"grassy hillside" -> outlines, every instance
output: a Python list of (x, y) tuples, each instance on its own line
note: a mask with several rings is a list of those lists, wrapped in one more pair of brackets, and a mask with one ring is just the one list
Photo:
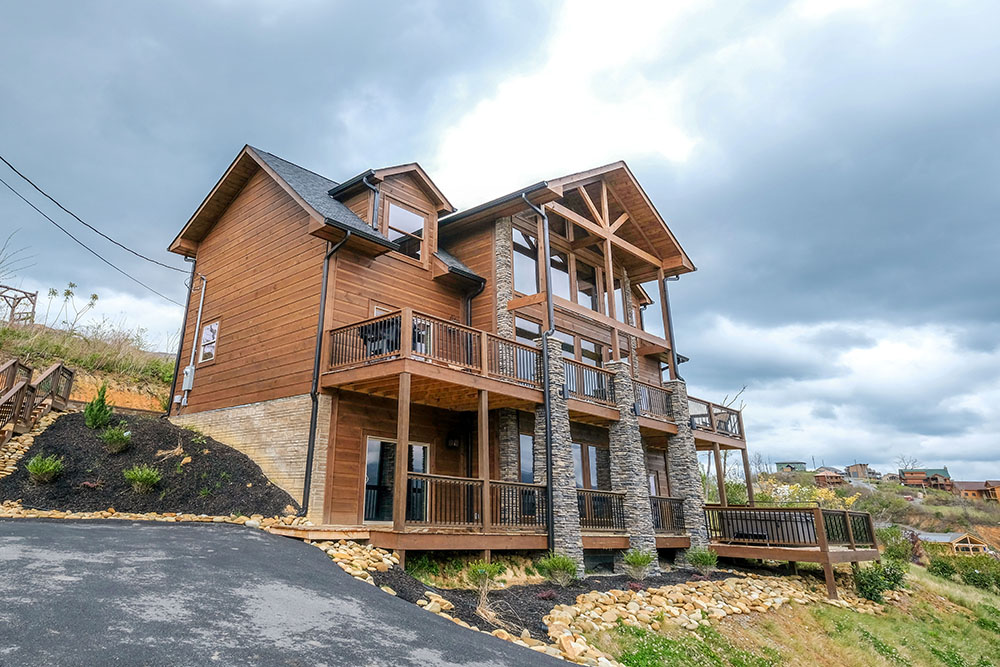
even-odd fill
[(658, 633), (623, 627), (599, 637), (596, 643), (630, 667), (650, 667), (690, 665), (711, 665), (741, 667), (784, 665), (810, 667), (824, 666), (867, 667), (872, 665), (970, 667), (1000, 666), (1000, 596), (929, 575), (923, 568), (913, 567), (907, 578), (908, 588), (897, 602), (885, 605), (885, 613), (874, 617), (831, 606), (788, 606), (767, 615), (734, 616), (693, 633), (681, 630)]

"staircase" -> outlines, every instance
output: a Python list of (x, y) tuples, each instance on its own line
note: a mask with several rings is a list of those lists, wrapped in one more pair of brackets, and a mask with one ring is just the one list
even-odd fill
[(65, 409), (70, 393), (75, 373), (61, 362), (52, 365), (40, 374), (33, 383), (32, 379), (34, 374), (33, 368), (15, 359), (0, 365), (0, 445), (5, 444), (13, 435), (29, 432), (43, 416), (53, 409), (58, 410)]

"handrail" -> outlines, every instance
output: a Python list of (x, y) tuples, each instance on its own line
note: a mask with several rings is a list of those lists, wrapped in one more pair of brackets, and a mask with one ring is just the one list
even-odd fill
[[(34, 384), (36, 389), (35, 404), (40, 403), (53, 394), (57, 384), (53, 380), (55, 375), (62, 367), (62, 363), (58, 362), (53, 364), (42, 373)], [(41, 390), (43, 388), (43, 383), (48, 383), (43, 394)]]
[(688, 396), (688, 407), (692, 428), (705, 431), (713, 432), (739, 439), (744, 439), (744, 431), (741, 411), (704, 400)]
[(414, 478), (421, 478), (431, 480), (453, 481), (460, 482), (474, 482), (478, 483), (483, 480), (480, 478), (464, 477), (436, 474), (426, 473), (408, 472), (406, 476)]
[(633, 380), (636, 402), (640, 414), (647, 417), (672, 419), (671, 403), (670, 398), (672, 393), (669, 389), (637, 380)]
[(0, 397), (0, 430), (12, 423), (17, 423), (20, 415), (24, 392), (28, 386), (26, 382), (22, 380)]
[(874, 548), (874, 525), (870, 513), (818, 508), (730, 507), (714, 507), (706, 506), (705, 511), (710, 539), (723, 543), (789, 547), (815, 547), (827, 552), (831, 546), (844, 546), (854, 549), (859, 547)]
[(548, 525), (547, 496), (545, 485), (491, 480), (489, 487), (490, 522), (491, 526), (535, 532), (546, 532)]
[(494, 334), (486, 333), (486, 360), (487, 374), (492, 377), (526, 386), (541, 388), (541, 375), (539, 367), (541, 357), (539, 348), (526, 345), (517, 341), (501, 337)]
[(480, 479), (455, 477), (422, 473), (409, 472), (406, 477), (405, 502), (405, 523), (419, 525), (435, 525), (482, 528), (483, 524), (484, 481)]
[(607, 370), (570, 359), (563, 359), (567, 392), (570, 397), (590, 402), (603, 404), (611, 406), (615, 406), (614, 374)]
[(676, 532), (683, 532), (685, 528), (683, 508), (683, 499), (664, 496), (650, 496), (651, 508), (654, 528), (655, 532), (663, 533)]
[(624, 508), (625, 492), (577, 488), (577, 498), (581, 529), (608, 530), (616, 532), (626, 532), (627, 528)]

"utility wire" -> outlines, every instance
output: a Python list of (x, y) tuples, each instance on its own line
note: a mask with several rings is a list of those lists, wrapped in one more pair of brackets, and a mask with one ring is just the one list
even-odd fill
[(22, 195), (4, 180), (0, 177), (0, 182), (19, 198), (81, 246), (109, 266), (128, 278), (151, 292), (172, 303), (183, 308), (184, 306), (154, 289), (148, 285), (140, 281), (113, 264), (81, 241)]
[(31, 180), (10, 163), (7, 159), (0, 155), (0, 160), (22, 179), (66, 213), (88, 228), (107, 240), (121, 248), (147, 261), (168, 269), (187, 274), (188, 272), (176, 267), (161, 262), (146, 256), (124, 245), (83, 220), (43, 190)]

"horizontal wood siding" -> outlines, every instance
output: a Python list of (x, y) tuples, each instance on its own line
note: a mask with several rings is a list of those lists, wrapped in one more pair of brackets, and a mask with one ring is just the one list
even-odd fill
[(464, 231), (462, 235), (442, 240), (442, 247), (461, 261), (472, 271), (487, 280), (485, 290), (473, 299), (471, 327), (491, 332), (496, 332), (496, 299), (494, 226), (492, 222), (484, 222)]
[[(319, 300), (324, 242), (307, 234), (308, 216), (296, 202), (263, 171), (256, 171), (199, 246), (197, 271), (208, 279), (201, 326), (220, 320), (216, 360), (197, 365), (194, 387), (184, 413), (227, 407), (308, 393)], [(201, 335), (195, 330), (198, 308), (200, 280), (196, 280), (188, 315), (181, 360), (187, 366), (192, 347)]]

